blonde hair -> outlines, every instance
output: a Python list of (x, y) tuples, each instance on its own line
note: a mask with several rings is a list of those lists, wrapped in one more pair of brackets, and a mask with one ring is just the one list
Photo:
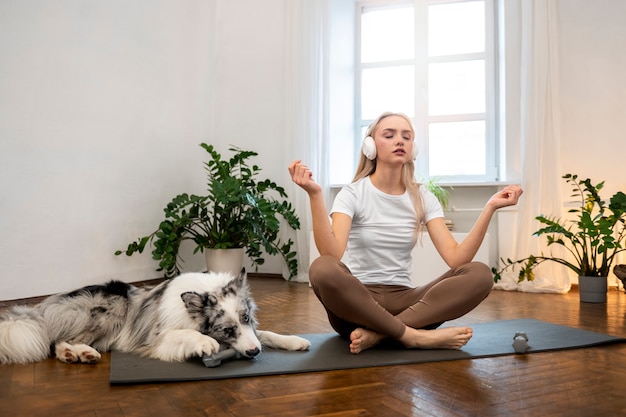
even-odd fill
[[(404, 164), (402, 168), (401, 179), (402, 184), (408, 192), (413, 204), (417, 219), (417, 233), (422, 230), (425, 217), (424, 208), (421, 193), (419, 189), (421, 185), (415, 178), (415, 161), (411, 158), (408, 162)], [(376, 171), (376, 163), (377, 159), (370, 160), (361, 152), (359, 163), (354, 177), (352, 181), (353, 182), (371, 175)], [(381, 121), (390, 116), (397, 116), (402, 118), (409, 124), (414, 141), (415, 139), (415, 132), (411, 121), (409, 117), (402, 113), (386, 112), (382, 114), (369, 125), (365, 136), (374, 136)]]

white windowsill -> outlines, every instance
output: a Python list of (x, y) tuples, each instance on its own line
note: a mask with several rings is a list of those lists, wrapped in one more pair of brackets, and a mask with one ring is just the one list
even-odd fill
[[(516, 181), (504, 182), (497, 181), (493, 182), (450, 182), (452, 183), (438, 182), (441, 187), (459, 188), (466, 187), (504, 187), (512, 184), (516, 184)], [(339, 190), (348, 184), (332, 184), (328, 187), (332, 190)]]

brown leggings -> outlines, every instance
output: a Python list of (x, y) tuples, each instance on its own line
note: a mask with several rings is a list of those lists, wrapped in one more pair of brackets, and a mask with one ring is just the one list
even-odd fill
[(386, 285), (363, 285), (343, 263), (330, 256), (321, 256), (310, 265), (309, 276), (311, 286), (327, 312), (330, 324), (341, 336), (348, 338), (351, 332), (358, 327), (370, 329), (386, 336), (397, 340), (404, 334), (405, 326), (421, 329), (429, 329), (436, 328), (444, 322), (457, 318), (469, 312), (488, 296), (493, 284), (492, 275), (487, 265), (479, 262), (471, 262), (452, 269), (428, 284), (416, 288)]

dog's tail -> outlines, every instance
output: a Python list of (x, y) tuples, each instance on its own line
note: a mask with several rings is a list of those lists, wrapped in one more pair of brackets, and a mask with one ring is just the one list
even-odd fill
[(44, 360), (50, 355), (50, 349), (49, 336), (43, 319), (41, 315), (36, 309), (26, 306), (16, 306), (4, 312), (0, 313), (0, 363), (18, 363), (22, 364)]

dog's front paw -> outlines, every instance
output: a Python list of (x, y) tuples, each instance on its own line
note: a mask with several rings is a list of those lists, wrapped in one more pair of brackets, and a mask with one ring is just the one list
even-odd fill
[(258, 330), (257, 334), (263, 346), (280, 349), (294, 351), (301, 351), (308, 350), (311, 344), (308, 340), (298, 336), (292, 335), (283, 335), (269, 331)]
[(304, 351), (309, 349), (311, 345), (310, 341), (301, 337), (297, 336), (287, 336), (286, 345), (286, 349), (293, 351)]
[(202, 357), (204, 354), (211, 355), (220, 351), (220, 347), (219, 343), (211, 337), (204, 335), (200, 335), (203, 337), (198, 342), (195, 347), (194, 351), (196, 355)]

